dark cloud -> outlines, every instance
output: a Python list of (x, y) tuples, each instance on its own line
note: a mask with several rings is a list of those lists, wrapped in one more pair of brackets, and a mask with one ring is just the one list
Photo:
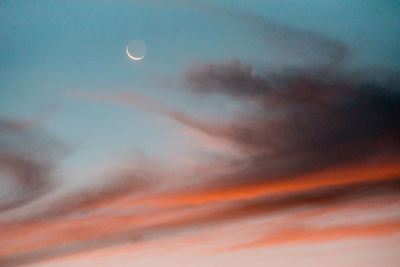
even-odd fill
[(260, 16), (204, 4), (191, 4), (196, 8), (227, 17), (246, 24), (256, 31), (251, 33), (266, 37), (260, 40), (266, 44), (271, 42), (294, 55), (302, 57), (308, 48), (309, 52), (302, 65), (289, 66), (271, 71), (271, 66), (267, 65), (255, 67), (235, 59), (226, 62), (199, 64), (193, 64), (184, 69), (184, 86), (199, 96), (221, 94), (232, 98), (244, 104), (240, 114), (234, 114), (231, 121), (218, 122), (196, 118), (177, 112), (166, 112), (169, 116), (182, 123), (199, 130), (206, 134), (229, 141), (241, 149), (244, 160), (238, 164), (247, 168), (228, 174), (228, 179), (218, 177), (222, 184), (251, 182), (345, 165), (350, 165), (369, 160), (398, 162), (400, 154), (400, 83), (397, 72), (387, 73), (379, 70), (359, 71), (346, 69), (343, 63), (351, 58), (351, 48), (344, 43), (323, 34), (281, 25)]
[(2, 194), (0, 200), (0, 211), (4, 211), (9, 209), (18, 207), (40, 196), (52, 188), (55, 184), (52, 178), (53, 172), (66, 150), (61, 144), (42, 130), (39, 125), (33, 121), (17, 121), (2, 118), (0, 121), (0, 165)]
[(262, 180), (343, 165), (350, 165), (368, 160), (398, 162), (400, 154), (400, 83), (397, 72), (385, 73), (380, 70), (359, 71), (346, 69), (343, 63), (351, 59), (351, 48), (346, 44), (327, 35), (278, 24), (264, 17), (210, 5), (191, 3), (194, 7), (247, 24), (253, 30), (252, 34), (258, 34), (266, 45), (271, 42), (286, 52), (302, 57), (308, 51), (302, 65), (288, 66), (271, 72), (271, 66), (266, 65), (255, 68), (236, 59), (218, 63), (192, 64), (184, 70), (184, 86), (200, 95), (222, 94), (233, 98), (243, 103), (244, 107), (240, 114), (235, 114), (230, 122), (221, 122), (192, 118), (184, 114), (172, 113), (167, 114), (175, 119), (204, 133), (230, 141), (242, 149), (245, 160), (239, 164), (248, 166), (240, 172), (228, 174), (229, 179), (221, 179), (223, 184), (233, 180), (245, 183), (260, 179)]
[(368, 160), (398, 160), (400, 155), (400, 87), (396, 79), (380, 79), (391, 83), (371, 81), (343, 73), (333, 67), (294, 67), (275, 72), (256, 73), (250, 65), (243, 64), (238, 59), (223, 63), (194, 65), (185, 70), (186, 87), (200, 94), (222, 94), (240, 100), (245, 100), (244, 114), (238, 114), (232, 121), (222, 123), (203, 121), (183, 115), (173, 117), (183, 123), (210, 135), (228, 140), (240, 147), (245, 157), (247, 168), (241, 174), (232, 174), (229, 176), (251, 180), (251, 176), (267, 179), (282, 175), (352, 164)]

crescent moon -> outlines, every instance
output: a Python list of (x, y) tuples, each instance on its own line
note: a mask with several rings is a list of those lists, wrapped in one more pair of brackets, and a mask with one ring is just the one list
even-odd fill
[(130, 54), (128, 49), (128, 45), (126, 48), (126, 52), (127, 56), (133, 60), (138, 61), (142, 60), (144, 57), (145, 56), (139, 57), (135, 57)]

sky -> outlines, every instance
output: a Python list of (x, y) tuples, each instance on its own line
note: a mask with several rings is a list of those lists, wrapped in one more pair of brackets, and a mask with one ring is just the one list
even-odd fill
[[(0, 266), (255, 266), (400, 266), (400, 232), (400, 2), (393, 0), (327, 0), (319, 1), (271, 0), (267, 1), (197, 0), (70, 0), (5, 0), (0, 2)], [(148, 49), (143, 59), (133, 61), (125, 51), (131, 40), (142, 40)]]

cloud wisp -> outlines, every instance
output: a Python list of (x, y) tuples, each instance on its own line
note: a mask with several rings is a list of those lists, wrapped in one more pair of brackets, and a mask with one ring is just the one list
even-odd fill
[(4, 212), (11, 209), (15, 209), (39, 197), (47, 191), (51, 190), (55, 185), (52, 176), (62, 156), (66, 153), (66, 149), (58, 142), (43, 131), (35, 121), (19, 121), (1, 118), (0, 121), (0, 168), (2, 180), (1, 179), (2, 196), (0, 203), (0, 212)]

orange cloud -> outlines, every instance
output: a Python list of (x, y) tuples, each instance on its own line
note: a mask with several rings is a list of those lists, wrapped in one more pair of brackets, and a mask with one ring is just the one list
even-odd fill
[(198, 204), (225, 201), (239, 199), (249, 199), (264, 195), (292, 192), (330, 186), (347, 184), (377, 180), (381, 180), (395, 178), (400, 176), (400, 166), (396, 164), (388, 164), (386, 165), (377, 165), (367, 166), (363, 165), (354, 167), (353, 166), (337, 169), (331, 169), (309, 174), (298, 175), (282, 179), (274, 180), (251, 184), (246, 184), (235, 186), (228, 186), (221, 188), (209, 188), (199, 191), (193, 191), (187, 190), (178, 192), (174, 195), (170, 195), (156, 200), (160, 205), (171, 205)]
[(265, 246), (278, 245), (287, 243), (298, 242), (302, 243), (334, 241), (343, 239), (356, 238), (378, 237), (400, 232), (400, 219), (392, 221), (372, 223), (368, 224), (346, 225), (342, 225), (329, 227), (313, 228), (305, 226), (291, 227), (279, 229), (266, 234), (261, 238), (254, 241), (232, 247), (231, 250), (256, 248)]

